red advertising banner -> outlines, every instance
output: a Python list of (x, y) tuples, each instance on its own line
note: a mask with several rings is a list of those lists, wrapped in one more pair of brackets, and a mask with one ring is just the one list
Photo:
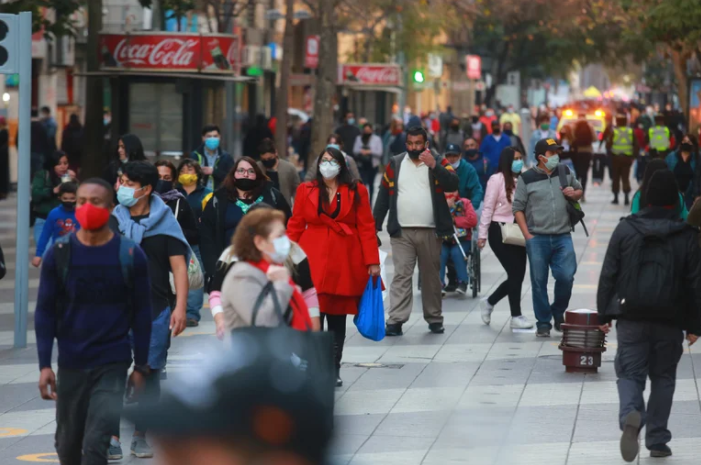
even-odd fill
[(311, 35), (306, 38), (305, 57), (305, 68), (315, 69), (318, 68), (319, 57), (320, 37), (319, 35)]
[(133, 33), (131, 34), (100, 34), (100, 64), (102, 69), (121, 69), (125, 70), (223, 73), (239, 74), (241, 65), (241, 38), (235, 35), (213, 34), (208, 35), (173, 33), (157, 34), (149, 33), (145, 34)]
[(481, 57), (477, 55), (466, 55), (466, 70), (468, 79), (477, 79), (475, 80), (481, 79)]
[(339, 66), (339, 75), (338, 82), (342, 85), (369, 85), (392, 86), (402, 86), (402, 75), (399, 65), (387, 64), (343, 64)]

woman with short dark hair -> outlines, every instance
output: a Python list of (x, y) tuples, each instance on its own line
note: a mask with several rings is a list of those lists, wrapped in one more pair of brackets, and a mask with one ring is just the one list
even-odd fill
[(211, 199), (205, 207), (201, 219), (200, 229), (201, 249), (204, 267), (208, 276), (214, 275), (216, 262), (222, 252), (229, 244), (239, 224), (252, 205), (264, 202), (285, 213), (288, 219), (291, 215), (290, 207), (280, 192), (274, 188), (257, 163), (251, 157), (243, 157), (235, 162), (234, 166), (222, 183), (222, 187), (215, 191)]

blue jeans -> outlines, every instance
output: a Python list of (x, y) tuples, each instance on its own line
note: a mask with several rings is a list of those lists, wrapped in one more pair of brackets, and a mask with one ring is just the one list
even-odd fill
[[(577, 267), (576, 257), (570, 233), (559, 235), (537, 235), (527, 241), (526, 246), (530, 269), (534, 310), (538, 328), (552, 328), (551, 320), (562, 321), (570, 301), (574, 279)], [(555, 280), (554, 302), (550, 306), (547, 287), (550, 268)]]
[(167, 306), (152, 323), (152, 328), (148, 359), (148, 364), (151, 369), (156, 370), (160, 370), (166, 366), (167, 353), (170, 343), (170, 329), (171, 309)]
[[(187, 303), (187, 319), (193, 319), (199, 322), (201, 318), (200, 312), (202, 308), (204, 300), (204, 288), (194, 290), (190, 290), (188, 294)], [(202, 260), (199, 245), (193, 245), (192, 249), (199, 262), (201, 268), (203, 269)]]
[[(443, 243), (441, 251), (440, 280), (443, 285), (445, 282), (445, 271), (449, 259), (453, 261), (459, 283), (468, 283), (469, 279), (466, 266), (466, 262), (458, 245), (454, 245)], [(467, 240), (463, 240), (461, 243), (462, 247), (466, 254), (469, 254), (471, 246), (471, 242)]]

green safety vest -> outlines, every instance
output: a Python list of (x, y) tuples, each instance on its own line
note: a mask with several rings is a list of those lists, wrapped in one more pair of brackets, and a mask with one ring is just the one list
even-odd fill
[(614, 128), (614, 133), (613, 137), (612, 150), (613, 153), (618, 154), (629, 156), (633, 156), (633, 132), (632, 128)]
[(669, 149), (670, 141), (670, 132), (668, 128), (663, 126), (655, 126), (649, 129), (650, 148), (656, 150), (661, 151)]

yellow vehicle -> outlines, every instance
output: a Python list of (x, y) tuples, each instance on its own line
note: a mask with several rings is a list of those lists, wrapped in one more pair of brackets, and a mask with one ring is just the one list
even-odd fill
[(600, 140), (602, 134), (606, 128), (606, 111), (600, 108), (594, 109), (585, 109), (567, 108), (563, 110), (557, 129), (558, 135), (563, 127), (568, 124), (573, 130), (576, 123), (579, 119), (579, 115), (583, 113), (586, 114), (587, 121), (591, 124)]

